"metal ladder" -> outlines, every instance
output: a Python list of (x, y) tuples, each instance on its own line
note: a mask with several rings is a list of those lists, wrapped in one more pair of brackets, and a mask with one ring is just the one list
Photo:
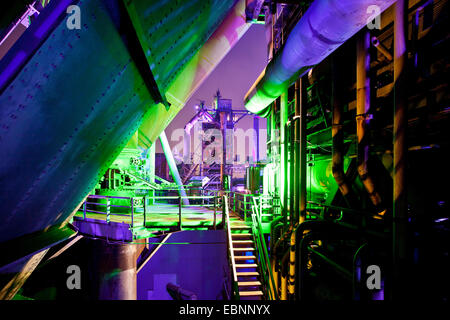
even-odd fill
[(234, 263), (236, 270), (236, 275), (238, 280), (237, 285), (239, 292), (239, 296), (240, 300), (262, 300), (264, 296), (260, 279), (260, 275), (256, 257), (257, 251), (251, 230), (251, 225), (244, 221), (237, 215), (233, 213), (230, 213), (230, 226), (232, 246), (234, 255)]

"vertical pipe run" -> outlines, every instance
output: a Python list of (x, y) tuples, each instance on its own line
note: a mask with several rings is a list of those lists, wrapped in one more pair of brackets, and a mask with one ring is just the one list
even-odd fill
[[(220, 122), (222, 137), (222, 157), (220, 167), (220, 178), (221, 190), (225, 190), (224, 185), (225, 166), (226, 158), (226, 139), (225, 135), (226, 125), (226, 116), (225, 112), (220, 112)], [(219, 100), (218, 103), (219, 105)]]
[(369, 52), (371, 37), (370, 39), (370, 32), (366, 31), (360, 35), (357, 41), (357, 74), (356, 78), (357, 94), (357, 110), (356, 119), (357, 127), (358, 149), (358, 173), (364, 186), (367, 191), (372, 202), (377, 209), (378, 213), (380, 216), (384, 215), (385, 210), (381, 208), (381, 198), (375, 187), (374, 182), (368, 170), (367, 163), (369, 159), (370, 152), (369, 147), (369, 134), (368, 130), (370, 123), (369, 108), (370, 110), (370, 79), (369, 75), (370, 67), (370, 57)]
[(278, 294), (279, 282), (278, 271), (276, 257), (273, 256), (272, 259), (271, 263), (272, 265), (272, 272), (274, 279), (274, 289)]
[(403, 297), (402, 292), (406, 292), (404, 286), (406, 283), (405, 271), (407, 270), (405, 262), (407, 257), (407, 212), (406, 183), (406, 166), (407, 146), (406, 141), (407, 119), (406, 76), (407, 51), (406, 47), (407, 31), (407, 1), (399, 0), (395, 5), (394, 38), (394, 94), (395, 104), (394, 108), (393, 131), (394, 174), (393, 185), (393, 261), (393, 298), (398, 299)]
[(289, 194), (288, 192), (289, 202), (289, 207), (290, 227), (293, 228), (297, 222), (295, 217), (295, 213), (294, 208), (296, 204), (295, 185), (295, 174), (296, 176), (295, 160), (294, 135), (295, 134), (294, 130), (295, 130), (293, 121), (290, 121), (288, 126), (289, 130), (289, 134), (288, 145), (289, 149), (288, 166), (289, 169), (288, 174)]
[(253, 127), (254, 133), (253, 131), (254, 138), (253, 142), (254, 154), (254, 163), (258, 163), (259, 159), (259, 117), (256, 115), (254, 115), (253, 120)]
[(295, 132), (294, 123), (292, 120), (289, 124), (289, 149), (290, 153), (289, 162), (289, 209), (290, 225), (289, 230), (291, 233), (289, 238), (290, 244), (289, 248), (288, 271), (288, 290), (289, 298), (294, 298), (295, 282), (295, 233), (291, 231), (294, 229), (297, 222), (295, 215), (294, 207), (296, 206), (297, 200), (295, 192), (295, 178), (296, 174), (295, 157), (294, 136)]
[[(287, 190), (288, 173), (287, 169), (288, 165), (287, 160), (287, 150), (286, 133), (287, 111), (287, 106), (288, 94), (286, 90), (280, 97), (280, 121), (279, 125), (280, 129), (280, 170), (281, 168), (280, 177), (280, 191), (281, 189), (280, 199), (282, 199), (282, 208), (284, 217), (286, 222), (287, 222), (288, 207)], [(284, 225), (287, 226), (287, 223)]]
[(296, 160), (295, 158), (296, 166), (296, 172), (295, 176), (296, 182), (296, 190), (295, 193), (299, 196), (296, 196), (296, 222), (303, 223), (306, 218), (306, 205), (307, 163), (307, 145), (306, 122), (306, 112), (307, 108), (306, 103), (306, 86), (303, 79), (299, 78), (295, 84), (295, 102), (296, 100), (295, 109), (295, 130)]
[(340, 65), (342, 62), (338, 53), (333, 56), (332, 73), (332, 97), (333, 101), (332, 120), (332, 172), (340, 191), (349, 207), (352, 207), (354, 203), (352, 199), (351, 187), (348, 182), (344, 170), (344, 159), (343, 150), (344, 146), (343, 141), (344, 141), (343, 122), (343, 98), (342, 73), (342, 69)]
[(181, 210), (182, 204), (181, 206), (182, 199), (180, 195), (179, 197), (179, 222), (178, 221), (179, 226), (178, 226), (181, 231), (182, 227), (182, 218), (181, 213), (182, 215), (182, 208)]
[(288, 256), (288, 252), (282, 257), (281, 262), (281, 300), (288, 300), (288, 274), (287, 270)]
[[(301, 78), (295, 82), (295, 112), (293, 120), (293, 124), (291, 142), (293, 146), (293, 155), (291, 162), (293, 165), (293, 170), (291, 175), (292, 179), (292, 190), (291, 199), (293, 199), (293, 206), (291, 207), (293, 220), (292, 225), (294, 228), (305, 221), (306, 217), (306, 142), (306, 103), (304, 87)], [(291, 232), (290, 241), (289, 278), (289, 293), (291, 298), (295, 299), (296, 277), (296, 249), (297, 241), (295, 232)]]

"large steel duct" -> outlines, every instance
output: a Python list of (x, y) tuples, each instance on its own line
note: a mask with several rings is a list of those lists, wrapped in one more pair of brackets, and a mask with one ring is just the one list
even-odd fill
[(380, 13), (390, 6), (395, 0), (315, 0), (289, 35), (283, 47), (269, 64), (247, 94), (244, 100), (246, 109), (261, 116), (267, 116), (270, 104), (287, 89), (290, 84), (309, 69), (323, 60), (369, 22), (372, 17), (372, 10), (368, 7), (380, 9)]

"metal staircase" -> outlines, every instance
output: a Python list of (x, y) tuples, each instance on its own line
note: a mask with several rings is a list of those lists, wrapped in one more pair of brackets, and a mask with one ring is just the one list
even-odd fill
[(232, 213), (230, 217), (230, 227), (232, 245), (234, 253), (234, 263), (236, 270), (238, 292), (240, 300), (261, 300), (263, 296), (262, 284), (260, 280), (260, 275), (256, 255), (257, 250), (253, 238), (250, 225), (242, 220), (240, 217)]
[(274, 285), (268, 258), (266, 246), (262, 232), (261, 225), (261, 220), (257, 208), (253, 208), (252, 221), (246, 222), (236, 212), (229, 212), (228, 207), (228, 199), (223, 195), (222, 204), (228, 238), (229, 263), (232, 275), (233, 298), (239, 300), (276, 300), (277, 296), (273, 289)]

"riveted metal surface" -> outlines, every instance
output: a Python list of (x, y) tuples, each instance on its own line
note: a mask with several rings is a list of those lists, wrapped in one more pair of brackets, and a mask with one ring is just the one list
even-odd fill
[(236, 1), (232, 0), (189, 0), (167, 1), (155, 1), (151, 2), (139, 0), (130, 1), (134, 6), (136, 15), (132, 17), (134, 24), (138, 23), (142, 32), (141, 38), (145, 41), (149, 50), (147, 54), (148, 61), (159, 87), (165, 92), (186, 63), (190, 60), (220, 24)]
[(43, 230), (50, 226), (62, 223), (95, 185), (100, 177), (137, 129), (145, 114), (153, 104), (143, 81), (107, 11), (99, 1), (84, 1), (79, 3), (83, 17), (81, 30), (68, 30), (64, 22), (58, 26), (0, 97), (0, 121), (1, 133), (0, 148), (2, 155), (0, 166), (0, 190), (2, 222), (0, 229), (0, 242), (29, 233)]

